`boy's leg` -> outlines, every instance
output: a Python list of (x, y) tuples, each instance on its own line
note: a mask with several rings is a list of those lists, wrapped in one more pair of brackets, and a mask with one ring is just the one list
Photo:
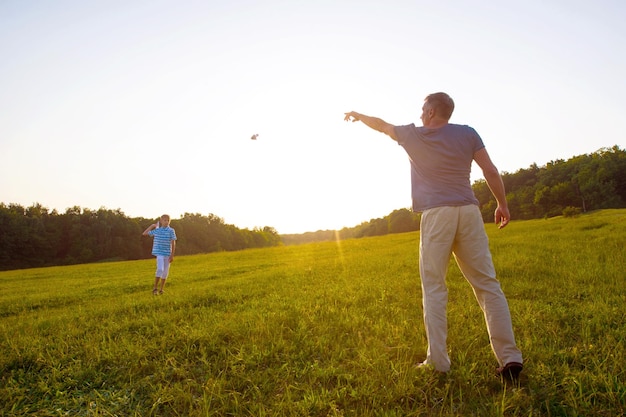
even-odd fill
[(157, 276), (155, 279), (154, 285), (153, 288), (153, 294), (156, 294), (158, 290), (158, 286), (160, 279), (161, 278)]
[(156, 257), (157, 267), (155, 281), (153, 291), (154, 294), (157, 294), (159, 290), (160, 285), (162, 292), (163, 282), (167, 276), (168, 271), (169, 267), (169, 259), (166, 257), (158, 255)]
[(165, 256), (167, 257), (163, 257), (163, 261), (162, 272), (160, 282), (160, 293), (162, 294), (164, 290), (165, 283), (169, 273), (170, 264), (169, 257)]

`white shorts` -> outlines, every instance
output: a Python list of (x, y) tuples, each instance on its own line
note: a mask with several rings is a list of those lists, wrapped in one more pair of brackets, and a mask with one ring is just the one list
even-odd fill
[(156, 258), (157, 267), (156, 272), (156, 277), (163, 279), (167, 279), (169, 272), (170, 265), (169, 256), (165, 256), (157, 255)]

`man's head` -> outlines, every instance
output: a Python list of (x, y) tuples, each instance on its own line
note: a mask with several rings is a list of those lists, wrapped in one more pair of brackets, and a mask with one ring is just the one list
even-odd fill
[(421, 117), (424, 126), (429, 127), (437, 127), (448, 122), (454, 110), (454, 102), (448, 94), (442, 92), (438, 92), (429, 95), (425, 98)]

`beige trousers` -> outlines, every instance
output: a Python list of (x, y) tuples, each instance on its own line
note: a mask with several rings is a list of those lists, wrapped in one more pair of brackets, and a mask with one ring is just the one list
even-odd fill
[(420, 243), (419, 262), (423, 296), (424, 323), (428, 340), (427, 356), (425, 363), (442, 372), (447, 372), (450, 368), (450, 360), (447, 350), (447, 308), (448, 294), (445, 280), (451, 254), (453, 254), (461, 271), (472, 287), (476, 298), (484, 314), (492, 349), (500, 366), (513, 362), (522, 363), (522, 354), (516, 346), (508, 304), (496, 275), (482, 218), (478, 207), (474, 205), (457, 207), (441, 207), (428, 210), (422, 213), (420, 229)]

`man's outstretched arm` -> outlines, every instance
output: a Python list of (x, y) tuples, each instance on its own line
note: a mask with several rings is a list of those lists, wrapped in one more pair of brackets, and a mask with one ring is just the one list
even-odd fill
[(360, 121), (369, 127), (375, 130), (386, 134), (393, 139), (397, 141), (397, 138), (395, 132), (395, 126), (386, 122), (379, 118), (368, 116), (355, 112), (349, 112), (345, 114), (344, 120), (353, 122)]

